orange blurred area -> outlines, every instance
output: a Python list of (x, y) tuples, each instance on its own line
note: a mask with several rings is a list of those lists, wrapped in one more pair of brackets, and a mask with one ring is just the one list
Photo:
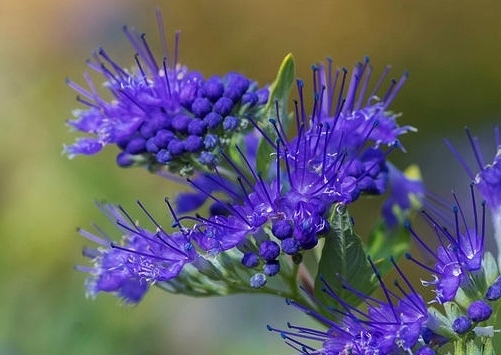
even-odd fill
[[(284, 328), (287, 321), (307, 322), (306, 317), (279, 300), (266, 297), (235, 296), (224, 299), (193, 299), (178, 295), (169, 295), (155, 289), (136, 308), (124, 307), (108, 294), (95, 300), (85, 299), (84, 274), (74, 271), (74, 265), (85, 264), (81, 250), (88, 242), (77, 234), (76, 226), (90, 228), (91, 222), (109, 226), (92, 201), (103, 200), (122, 204), (139, 215), (135, 201), (140, 198), (162, 222), (171, 225), (162, 197), (172, 196), (180, 187), (140, 170), (119, 169), (115, 164), (115, 151), (110, 147), (97, 157), (79, 157), (70, 161), (61, 154), (63, 143), (70, 144), (77, 135), (68, 132), (65, 122), (79, 105), (72, 90), (65, 85), (66, 76), (83, 85), (83, 73), (89, 70), (84, 63), (100, 45), (117, 61), (127, 67), (134, 64), (133, 52), (122, 32), (122, 26), (127, 24), (147, 33), (148, 41), (160, 56), (161, 49), (154, 9), (161, 8), (167, 30), (167, 38), (172, 40), (175, 30), (181, 29), (180, 60), (190, 68), (199, 70), (208, 76), (234, 70), (240, 71), (264, 84), (271, 82), (282, 59), (289, 51), (295, 54), (298, 76), (310, 81), (310, 65), (330, 55), (338, 65), (350, 68), (368, 54), (378, 75), (389, 62), (396, 78), (407, 69), (411, 76), (391, 109), (404, 113), (399, 122), (417, 127), (420, 133), (404, 136), (402, 142), (409, 153), (396, 153), (394, 160), (402, 168), (414, 162), (420, 163), (428, 186), (448, 187), (462, 171), (440, 140), (446, 135), (459, 144), (466, 142), (462, 128), (466, 124), (476, 133), (492, 141), (492, 126), (499, 122), (501, 110), (501, 50), (500, 1), (340, 1), (268, 0), (240, 1), (216, 0), (205, 1), (59, 0), (35, 1), (0, 1), (0, 308), (0, 354), (291, 354), (278, 335), (266, 331), (266, 324)], [(379, 212), (374, 202), (366, 205), (373, 210), (358, 221), (363, 229), (371, 225)]]

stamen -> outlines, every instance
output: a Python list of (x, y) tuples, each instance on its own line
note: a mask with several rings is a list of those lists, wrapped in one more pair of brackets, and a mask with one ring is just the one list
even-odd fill
[(438, 260), (438, 257), (434, 251), (424, 242), (414, 230), (411, 225), (407, 220), (404, 224), (405, 228), (410, 232), (422, 247), (434, 258)]
[(475, 175), (469, 167), (461, 155), (447, 139), (444, 139), (444, 142), (459, 162), (470, 178), (472, 180), (474, 179)]
[(332, 69), (333, 60), (331, 57), (327, 57), (328, 68), (327, 73), (327, 101), (328, 115), (331, 116), (331, 112), (332, 108), (334, 90), (333, 86)]
[(385, 285), (383, 281), (379, 272), (372, 261), (372, 260), (369, 255), (367, 258), (372, 268), (375, 275), (378, 279), (380, 285), (387, 300), (388, 304), (390, 307), (392, 311), (395, 321), (398, 321), (399, 319), (394, 308), (391, 298)]
[(169, 262), (176, 262), (179, 261), (175, 259), (171, 259), (155, 255), (142, 252), (135, 250), (129, 249), (118, 245), (111, 241), (110, 246), (111, 248), (120, 250), (135, 254), (149, 258), (151, 258)]
[(389, 91), (387, 96), (383, 101), (383, 110), (387, 108), (389, 106), (401, 89), (408, 77), (408, 73), (406, 70), (402, 76), (395, 87), (393, 89), (390, 96)]
[(150, 71), (151, 69), (153, 75), (158, 75), (159, 69), (157, 63), (153, 54), (146, 40), (146, 34), (142, 33), (140, 37), (141, 37), (142, 42), (147, 54), (147, 59), (149, 59), (150, 65)]
[(396, 85), (396, 81), (395, 79), (391, 79), (391, 82), (389, 87), (387, 91), (383, 97), (381, 101), (384, 104), (382, 105), (386, 104), (388, 98), (391, 94)]
[(362, 70), (362, 75), (365, 74), (366, 69), (367, 69), (367, 73), (363, 82), (360, 92), (358, 96), (358, 99), (354, 107), (354, 110), (359, 110), (362, 104), (362, 102), (365, 96), (371, 76), (372, 72), (372, 66), (368, 65), (370, 61), (368, 56), (364, 57), (364, 62)]
[(179, 217), (178, 219), (177, 215), (168, 198), (166, 197), (164, 200), (167, 205), (170, 212), (174, 220), (174, 223), (172, 223), (172, 227), (179, 227), (182, 232), (184, 230), (184, 228), (180, 222)]
[(288, 142), (287, 133), (286, 133), (282, 123), (280, 115), (279, 104), (278, 100), (275, 100), (275, 106), (277, 118), (277, 121), (279, 125), (281, 134), (280, 133), (280, 137), (285, 146)]
[[(167, 41), (165, 36), (165, 32), (163, 20), (160, 9), (156, 9), (155, 14), (156, 12), (157, 25), (159, 33), (161, 37), (161, 42), (163, 53), (164, 58), (168, 61), (169, 56), (168, 51)], [(166, 74), (167, 76), (167, 72), (165, 72)]]
[(122, 78), (125, 78), (129, 76), (118, 64), (109, 57), (103, 48), (99, 48), (98, 52), (100, 56), (106, 60), (113, 68), (118, 74), (122, 76)]
[(346, 102), (345, 107), (348, 112), (352, 111), (354, 107), (354, 103), (356, 96), (356, 92), (358, 88), (362, 73), (361, 68), (362, 68), (362, 64), (361, 63), (357, 63), (354, 68), (351, 77), (348, 89), (346, 95)]
[(83, 104), (93, 108), (100, 109), (100, 106), (96, 105), (98, 104), (91, 103), (91, 102), (81, 98), (78, 94), (76, 97), (76, 101), (77, 101)]
[(478, 144), (475, 143), (474, 139), (471, 134), (468, 128), (469, 127), (465, 127), (465, 131), (467, 135), (469, 141), (472, 148), (478, 165), (481, 172), (484, 168), (485, 164), (484, 164), (480, 155), (480, 149), (478, 149)]
[(172, 96), (171, 87), (169, 79), (169, 72), (167, 64), (167, 59), (168, 58), (164, 57), (163, 62), (163, 67), (165, 80), (168, 96), (171, 100)]
[(379, 89), (389, 72), (391, 68), (391, 66), (387, 65), (389, 66), (386, 66), (383, 72), (383, 73), (376, 84), (376, 85), (373, 90), (369, 96), (367, 100), (367, 104), (369, 105), (371, 100), (375, 97)]
[(138, 68), (140, 72), (144, 83), (146, 84), (147, 82), (147, 76), (143, 69), (143, 68), (139, 59), (139, 55), (136, 53), (134, 56), (135, 61)]
[(247, 116), (248, 117), (246, 117), (249, 121), (261, 134), (270, 145), (272, 148), (276, 149), (276, 147), (274, 143), (266, 133), (252, 118)]
[(304, 103), (303, 91), (304, 83), (302, 80), (298, 79), (297, 81), (297, 85), (299, 97), (300, 109), (301, 109), (300, 114), (300, 121), (302, 125), (306, 125), (307, 124), (306, 119), (306, 114), (305, 110)]
[(428, 271), (433, 274), (436, 274), (437, 272), (438, 271), (424, 264), (418, 260), (413, 257), (412, 256), (410, 253), (406, 253), (405, 255), (406, 259), (407, 259), (413, 262), (422, 268)]
[(341, 105), (342, 101), (344, 104), (344, 100), (342, 100), (342, 97), (344, 89), (346, 78), (348, 71), (347, 69), (343, 67), (341, 70), (342, 70), (343, 74), (341, 85), (337, 101), (337, 105), (335, 113), (335, 115), (337, 115), (341, 113)]

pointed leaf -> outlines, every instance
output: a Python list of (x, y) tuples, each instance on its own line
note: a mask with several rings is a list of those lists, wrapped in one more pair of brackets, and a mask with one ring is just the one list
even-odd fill
[(390, 262), (386, 262), (389, 257), (393, 257), (397, 262), (409, 249), (410, 245), (410, 233), (404, 226), (400, 225), (391, 228), (387, 226), (383, 219), (380, 219), (370, 233), (368, 240), (368, 247), (366, 253), (374, 260), (379, 272), (383, 275), (393, 266)]
[[(277, 116), (276, 107), (276, 102), (278, 102), (280, 112), (277, 113), (280, 115), (281, 122), (286, 130), (289, 125), (291, 118), (287, 111), (289, 95), (295, 78), (295, 65), (293, 55), (289, 53), (283, 60), (281, 64), (276, 77), (270, 88), (270, 94), (268, 102), (264, 110), (264, 119), (259, 120), (261, 129), (273, 140), (276, 136), (273, 126), (269, 123), (268, 119)], [(267, 140), (261, 138), (258, 149), (256, 160), (257, 171), (267, 174), (271, 161), (270, 156), (274, 153), (274, 149)]]
[(318, 274), (315, 283), (315, 294), (316, 298), (326, 305), (342, 309), (340, 303), (332, 297), (328, 295), (323, 291), (326, 285), (335, 292), (340, 299), (353, 305), (357, 305), (361, 303), (360, 298), (353, 292), (347, 289), (342, 286), (342, 279), (352, 288), (363, 294), (368, 295), (372, 294), (376, 288), (377, 282), (366, 256), (362, 242), (359, 236), (354, 233), (350, 217), (344, 206), (339, 205), (335, 208), (330, 220), (331, 230), (325, 238), (325, 243), (319, 264)]

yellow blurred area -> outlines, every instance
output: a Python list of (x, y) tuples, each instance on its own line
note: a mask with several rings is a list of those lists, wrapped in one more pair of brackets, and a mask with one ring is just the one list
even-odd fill
[[(161, 53), (154, 9), (162, 8), (169, 40), (177, 28), (182, 30), (180, 56), (182, 62), (208, 76), (234, 70), (240, 71), (264, 84), (271, 81), (284, 55), (294, 52), (299, 76), (310, 80), (310, 65), (332, 55), (336, 64), (350, 68), (369, 54), (378, 75), (387, 63), (393, 64), (392, 74), (398, 78), (404, 70), (409, 70), (411, 77), (391, 109), (404, 113), (399, 122), (419, 127), (420, 132), (402, 138), (409, 153), (395, 155), (402, 168), (414, 162), (420, 163), (425, 179), (446, 185), (460, 169), (439, 141), (444, 136), (461, 136), (464, 124), (480, 131), (499, 121), (501, 109), (501, 3), (496, 1), (355, 1), (257, 0), (157, 1), (81, 0), (12, 1), (2, 0), (0, 7), (0, 354), (287, 354), (295, 351), (282, 344), (280, 337), (266, 332), (266, 323), (283, 328), (288, 320), (306, 321), (306, 317), (277, 300), (266, 297), (230, 297), (226, 299), (192, 299), (153, 290), (137, 308), (122, 307), (110, 295), (103, 295), (94, 301), (85, 298), (84, 274), (74, 271), (74, 265), (86, 264), (80, 249), (90, 243), (76, 233), (76, 226), (90, 228), (91, 221), (109, 227), (92, 201), (105, 200), (122, 204), (137, 215), (136, 199), (141, 199), (163, 223), (171, 224), (162, 197), (171, 195), (180, 188), (145, 171), (119, 169), (114, 162), (115, 151), (111, 147), (97, 157), (78, 157), (71, 161), (61, 155), (63, 143), (71, 143), (77, 135), (68, 132), (65, 121), (79, 105), (72, 90), (65, 85), (66, 76), (83, 85), (82, 74), (89, 70), (84, 63), (94, 49), (102, 45), (117, 62), (129, 67), (134, 63), (133, 52), (122, 33), (125, 23), (145, 32), (150, 44)], [(449, 169), (438, 151), (452, 161)]]

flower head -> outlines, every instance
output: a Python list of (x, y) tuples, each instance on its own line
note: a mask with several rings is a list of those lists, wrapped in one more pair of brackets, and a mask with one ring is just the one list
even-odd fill
[[(424, 209), (423, 214), (430, 223), (433, 229), (439, 245), (435, 252), (431, 249), (407, 222), (406, 227), (424, 249), (436, 260), (435, 267), (432, 269), (416, 260), (408, 253), (407, 258), (413, 260), (434, 275), (434, 281), (422, 281), (426, 285), (436, 285), (437, 301), (443, 303), (454, 299), (459, 287), (467, 288), (471, 286), (470, 281), (470, 275), (480, 271), (482, 267), (482, 262), (484, 255), (485, 223), (485, 204), (482, 204), (482, 212), (479, 220), (473, 187), (470, 185), (474, 226), (470, 227), (467, 222), (466, 216), (455, 194), (453, 194), (456, 204), (452, 209), (454, 217), (452, 223), (441, 224), (439, 216), (435, 217)], [(453, 228), (452, 232), (449, 225)]]
[[(400, 146), (396, 138), (400, 134), (412, 129), (408, 127), (399, 129), (393, 116), (384, 111), (404, 81), (404, 75), (396, 88), (392, 85), (384, 98), (384, 104), (366, 104), (374, 106), (372, 114), (356, 113), (365, 108), (361, 103), (365, 95), (363, 91), (357, 96), (342, 86), (336, 90), (333, 81), (339, 80), (338, 73), (334, 79), (329, 65), (330, 78), (324, 71), (314, 68), (315, 85), (314, 108), (310, 115), (306, 114), (302, 80), (297, 81), (299, 100), (296, 104), (295, 117), (291, 122), (296, 124), (295, 135), (288, 134), (289, 117), (281, 117), (280, 103), (276, 102), (276, 118), (270, 119), (267, 127), (251, 118), (249, 122), (255, 127), (255, 132), (247, 134), (245, 148), (235, 145), (233, 155), (219, 150), (218, 159), (227, 169), (216, 168), (213, 173), (188, 180), (196, 192), (178, 196), (178, 210), (186, 213), (202, 204), (205, 196), (224, 209), (211, 209), (215, 213), (207, 218), (199, 216), (180, 218), (196, 221), (192, 228), (191, 237), (202, 250), (215, 254), (234, 248), (243, 250), (242, 265), (271, 277), (280, 270), (280, 255), (296, 255), (317, 245), (320, 238), (327, 234), (331, 228), (328, 217), (333, 206), (338, 203), (346, 204), (355, 201), (362, 194), (380, 194), (385, 191), (388, 179), (387, 156), (392, 150)], [(257, 146), (260, 140), (267, 144), (271, 155), (258, 157)], [(339, 107), (329, 109), (321, 102), (336, 94), (340, 95), (335, 102), (331, 100), (330, 105)], [(381, 121), (389, 121), (383, 124), (392, 127), (392, 140), (388, 138), (389, 132), (378, 128)], [(357, 107), (354, 103), (349, 110), (342, 102), (356, 99), (360, 102)], [(264, 245), (273, 245), (273, 257), (262, 251)], [(259, 159), (268, 159), (265, 171), (259, 171)], [(320, 89), (317, 82), (330, 82), (328, 89)], [(358, 131), (351, 126), (352, 116), (356, 116)], [(351, 86), (359, 84), (352, 79)], [(389, 148), (381, 147), (384, 142)], [(378, 91), (377, 86), (371, 95)]]
[[(74, 111), (75, 119), (68, 121), (69, 126), (91, 136), (77, 139), (75, 143), (64, 148), (65, 153), (70, 157), (83, 154), (88, 155), (98, 153), (105, 145), (116, 144), (121, 150), (117, 157), (117, 164), (121, 166), (139, 165), (154, 169), (167, 165), (170, 171), (190, 176), (196, 166), (212, 166), (217, 163), (214, 159), (214, 154), (219, 148), (227, 146), (234, 134), (247, 128), (246, 114), (254, 115), (268, 100), (268, 90), (258, 88), (255, 82), (238, 73), (232, 72), (222, 76), (213, 76), (207, 79), (199, 72), (189, 70), (178, 63), (178, 35), (176, 35), (174, 55), (170, 58), (162, 32), (164, 59), (159, 63), (153, 56), (144, 34), (140, 35), (132, 29), (124, 27), (124, 32), (136, 52), (136, 68), (131, 71), (124, 69), (107, 55), (103, 49), (98, 49), (88, 66), (104, 77), (106, 87), (112, 95), (112, 100), (108, 101), (99, 94), (88, 74), (84, 76), (90, 89), (86, 89), (71, 81), (67, 82), (78, 94), (78, 100), (88, 108)], [(158, 15), (160, 31), (164, 29)]]
[[(303, 354), (311, 354), (334, 355), (347, 353), (360, 354), (388, 354), (403, 351), (407, 352), (414, 348), (422, 338), (422, 333), (428, 319), (426, 304), (420, 295), (416, 292), (402, 272), (395, 264), (396, 269), (409, 289), (407, 291), (395, 281), (399, 293), (388, 290), (371, 260), (372, 266), (386, 298), (381, 300), (365, 295), (354, 289), (344, 281), (344, 287), (358, 296), (367, 308), (366, 312), (346, 302), (331, 289), (327, 284), (324, 291), (342, 306), (340, 308), (324, 307), (331, 312), (329, 317), (310, 310), (306, 307), (295, 302), (288, 302), (326, 325), (327, 331), (319, 330), (288, 324), (290, 330), (281, 330), (268, 326), (269, 330), (279, 332), (288, 344)], [(310, 344), (310, 342), (322, 342), (320, 349)]]
[(82, 271), (88, 272), (90, 275), (86, 283), (88, 295), (95, 297), (98, 292), (112, 292), (127, 303), (136, 303), (140, 301), (150, 286), (156, 283), (167, 281), (178, 276), (185, 264), (189, 263), (195, 260), (197, 254), (193, 246), (183, 233), (179, 232), (169, 234), (159, 227), (155, 233), (135, 225), (123, 209), (110, 205), (100, 205), (100, 207), (124, 234), (121, 243), (116, 243), (107, 236), (100, 237), (83, 230), (79, 231), (82, 235), (100, 245), (97, 249), (85, 249), (84, 255), (92, 259), (94, 267), (77, 267)]
[(501, 209), (501, 140), (498, 126), (495, 129), (495, 141), (496, 153), (492, 163), (486, 163), (479, 145), (477, 137), (472, 136), (468, 128), (465, 128), (466, 133), (478, 167), (476, 170), (472, 170), (460, 154), (448, 140), (445, 140), (445, 142), (468, 174), (471, 180), (479, 190), (483, 198), (486, 202), (488, 206), (493, 212)]

